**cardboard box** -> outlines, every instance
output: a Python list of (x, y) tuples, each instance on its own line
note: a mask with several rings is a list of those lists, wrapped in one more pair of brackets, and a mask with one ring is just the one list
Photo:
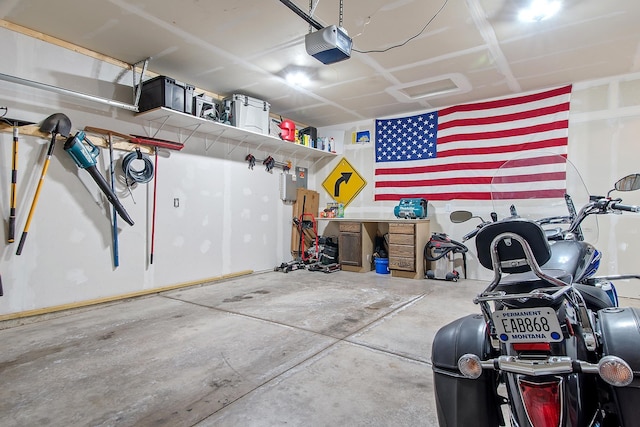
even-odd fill
[[(319, 193), (315, 191), (302, 188), (297, 188), (296, 201), (293, 206), (293, 217), (300, 218), (303, 212), (303, 203), (304, 205), (304, 213), (312, 214), (314, 219), (318, 218), (319, 204)], [(298, 255), (301, 240), (299, 231), (295, 224), (292, 223), (292, 228), (291, 251), (294, 258)], [(315, 237), (307, 230), (305, 233), (305, 248), (308, 248)], [(304, 221), (311, 220), (311, 217), (305, 216)]]

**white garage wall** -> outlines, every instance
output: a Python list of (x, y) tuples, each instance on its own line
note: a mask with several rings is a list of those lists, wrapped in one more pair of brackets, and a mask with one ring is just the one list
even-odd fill
[[(153, 182), (138, 185), (130, 195), (123, 183), (118, 184), (117, 195), (136, 224), (132, 227), (119, 218), (119, 268), (113, 268), (110, 206), (87, 172), (79, 169), (58, 140), (40, 195), (23, 253), (19, 256), (15, 254), (41, 172), (49, 139), (21, 135), (19, 145), (16, 243), (6, 244), (10, 201), (12, 133), (0, 133), (0, 205), (3, 221), (0, 265), (4, 294), (0, 299), (0, 316), (37, 309), (138, 292), (150, 289), (204, 280), (246, 271), (271, 270), (282, 262), (290, 260), (291, 207), (280, 200), (280, 169), (275, 168), (269, 174), (261, 164), (250, 170), (244, 160), (249, 151), (261, 160), (271, 153), (250, 150), (222, 140), (214, 144), (197, 136), (187, 140), (182, 151), (162, 150), (159, 159), (154, 264), (149, 264), (153, 191)], [(119, 67), (0, 28), (4, 49), (0, 69), (1, 73), (132, 104), (131, 75)], [(39, 123), (53, 113), (65, 113), (72, 122), (72, 134), (86, 126), (110, 129), (123, 133), (145, 135), (148, 123), (129, 111), (0, 80), (0, 105), (9, 107), (8, 117)], [(108, 150), (102, 148), (99, 163), (100, 172), (108, 176)], [(175, 141), (180, 137), (172, 131), (162, 131), (157, 137)], [(115, 150), (118, 169), (126, 152)], [(295, 165), (310, 167), (311, 163), (292, 160)], [(174, 207), (174, 199), (178, 199), (180, 207)], [(277, 161), (287, 160), (274, 155)]]
[[(569, 160), (575, 165), (592, 194), (605, 195), (617, 179), (629, 173), (640, 172), (640, 74), (635, 73), (596, 81), (575, 83), (572, 92), (569, 132)], [(640, 214), (599, 216), (599, 237), (597, 246), (604, 254), (599, 274), (623, 274), (640, 273), (637, 260), (640, 253)], [(345, 217), (392, 218), (395, 202), (373, 202), (374, 143), (364, 144), (350, 144), (352, 132), (368, 130), (374, 135), (374, 121), (362, 121), (319, 130), (320, 134), (343, 132), (345, 138), (344, 155), (369, 184), (345, 210)], [(492, 208), (491, 203), (464, 201), (437, 202), (429, 202), (428, 214), (432, 231), (444, 231), (454, 239), (459, 239), (473, 228), (475, 224), (452, 224), (449, 220), (449, 211), (460, 209), (469, 210), (488, 219)], [(488, 279), (492, 277), (491, 272), (480, 267), (474, 254), (468, 254), (469, 278)], [(617, 282), (623, 296), (640, 297), (640, 279)], [(315, 185), (319, 188), (323, 180), (335, 166), (339, 159), (321, 168), (316, 177)], [(616, 193), (628, 204), (640, 205), (640, 191), (629, 193)], [(331, 201), (326, 191), (321, 191), (320, 206)], [(474, 241), (468, 246), (475, 251)]]

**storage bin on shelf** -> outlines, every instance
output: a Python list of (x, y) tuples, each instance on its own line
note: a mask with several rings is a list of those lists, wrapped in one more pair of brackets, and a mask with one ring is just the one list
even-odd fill
[(240, 94), (233, 94), (232, 96), (225, 98), (224, 102), (230, 102), (231, 106), (231, 114), (230, 121), (233, 126), (243, 129), (267, 135), (269, 134), (269, 117), (270, 105), (268, 102)]
[(166, 76), (158, 76), (143, 82), (138, 107), (140, 112), (146, 111), (160, 107), (164, 107), (189, 114), (193, 114), (193, 101), (195, 86), (187, 84)]

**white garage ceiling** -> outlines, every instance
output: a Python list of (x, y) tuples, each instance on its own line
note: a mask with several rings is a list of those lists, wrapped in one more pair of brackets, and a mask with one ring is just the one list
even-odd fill
[[(562, 0), (562, 9), (556, 17), (537, 22), (520, 22), (517, 18), (518, 10), (530, 0), (344, 0), (343, 26), (354, 40), (354, 52), (349, 60), (326, 66), (305, 53), (304, 38), (310, 29), (308, 24), (278, 0), (4, 0), (0, 6), (0, 17), (6, 21), (46, 34), (128, 63), (135, 63), (150, 56), (149, 69), (221, 95), (243, 93), (269, 101), (273, 112), (306, 124), (321, 126), (394, 115), (638, 71), (640, 67), (640, 3), (636, 0)], [(339, 0), (314, 0), (314, 19), (325, 25), (337, 24), (339, 19)], [(312, 82), (306, 87), (291, 86), (284, 78), (283, 71), (300, 66), (314, 74)], [(293, 0), (300, 9), (309, 11), (309, 1)]]

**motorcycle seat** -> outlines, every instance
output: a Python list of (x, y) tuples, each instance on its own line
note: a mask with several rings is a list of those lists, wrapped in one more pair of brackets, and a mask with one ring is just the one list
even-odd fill
[(578, 290), (581, 294), (584, 299), (587, 306), (590, 309), (597, 311), (605, 308), (614, 307), (612, 300), (606, 292), (600, 288), (595, 286), (582, 284), (574, 284), (574, 288)]
[[(525, 294), (540, 288), (550, 288), (558, 285), (549, 282), (536, 276), (532, 271), (522, 273), (514, 273), (503, 276), (495, 289), (497, 291), (502, 291), (508, 294)], [(501, 302), (502, 305), (513, 308), (526, 308), (544, 306), (548, 306), (557, 309), (561, 303), (561, 299), (553, 303), (536, 298), (531, 298), (523, 301), (517, 300), (506, 300)], [(549, 276), (560, 280), (569, 285), (572, 280), (572, 276), (563, 270), (557, 269), (542, 269), (543, 273)]]
[[(513, 274), (503, 277), (495, 291), (503, 291), (509, 294), (522, 293), (528, 293), (536, 289), (555, 286), (539, 278), (531, 272)], [(596, 311), (606, 308), (614, 307), (612, 300), (606, 292), (600, 288), (592, 285), (580, 284), (575, 283), (573, 286), (582, 296), (585, 301), (587, 308)], [(504, 305), (513, 308), (527, 308), (540, 306), (540, 300), (536, 299), (530, 299), (526, 301), (520, 301), (514, 300), (501, 302)], [(559, 279), (565, 282), (569, 285), (573, 277), (562, 270), (556, 270), (544, 269), (545, 273), (551, 276)]]
[[(502, 277), (499, 286), (512, 286), (519, 283), (534, 282), (540, 282), (541, 286), (537, 287), (551, 287), (555, 285), (544, 280), (539, 277), (532, 271), (528, 271), (523, 273), (513, 273)], [(546, 275), (560, 280), (568, 285), (572, 283), (572, 275), (561, 269), (553, 269), (541, 268), (542, 272)], [(526, 286), (532, 286), (530, 284)]]

